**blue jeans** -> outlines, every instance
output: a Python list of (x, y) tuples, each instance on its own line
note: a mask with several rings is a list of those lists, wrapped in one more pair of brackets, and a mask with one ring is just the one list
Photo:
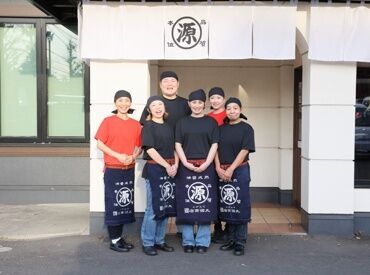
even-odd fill
[(144, 247), (150, 246), (154, 246), (156, 244), (161, 244), (165, 243), (165, 235), (167, 227), (168, 218), (161, 220), (154, 220), (155, 215), (152, 206), (152, 194), (149, 180), (146, 181), (147, 205), (141, 229), (141, 235), (142, 243)]
[(182, 225), (182, 245), (185, 246), (200, 246), (209, 247), (211, 239), (211, 236), (210, 225), (198, 225), (198, 232), (197, 230), (195, 238), (194, 236), (194, 226), (192, 225)]

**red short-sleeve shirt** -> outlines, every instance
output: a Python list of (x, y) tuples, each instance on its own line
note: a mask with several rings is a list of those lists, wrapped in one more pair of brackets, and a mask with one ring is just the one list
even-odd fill
[[(135, 147), (141, 147), (141, 126), (139, 122), (131, 118), (124, 120), (114, 115), (104, 119), (101, 124), (95, 136), (95, 140), (100, 140), (111, 149), (119, 153), (131, 155), (133, 154)], [(104, 154), (104, 160), (106, 165), (122, 165), (116, 158), (112, 157), (107, 154)]]
[(213, 112), (208, 113), (208, 117), (209, 116), (215, 119), (219, 127), (220, 126), (224, 124), (224, 120), (226, 117), (226, 110), (225, 110), (221, 112), (217, 114), (216, 114)]

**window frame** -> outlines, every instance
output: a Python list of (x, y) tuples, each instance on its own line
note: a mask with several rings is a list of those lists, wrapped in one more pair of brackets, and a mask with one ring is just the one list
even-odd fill
[(68, 136), (52, 137), (48, 137), (48, 88), (47, 65), (47, 47), (46, 32), (47, 24), (61, 24), (54, 19), (48, 18), (26, 18), (0, 17), (0, 24), (4, 24), (8, 23), (13, 24), (31, 24), (35, 25), (36, 31), (36, 71), (37, 75), (36, 79), (37, 117), (37, 137), (4, 137), (0, 136), (0, 143), (5, 143), (12, 144), (16, 143), (25, 144), (68, 144), (85, 144), (89, 143), (90, 137), (90, 122), (89, 118), (90, 114), (90, 73), (89, 68), (85, 62), (84, 67), (84, 119), (85, 128), (84, 137), (74, 137)]

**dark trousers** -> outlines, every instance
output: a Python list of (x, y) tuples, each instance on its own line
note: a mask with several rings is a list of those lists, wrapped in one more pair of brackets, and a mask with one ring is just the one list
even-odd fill
[(248, 228), (248, 224), (228, 224), (228, 227), (229, 239), (234, 241), (236, 244), (240, 244), (242, 245), (246, 244)]
[(120, 225), (108, 225), (107, 227), (110, 240), (112, 240), (120, 238), (122, 235), (123, 230), (123, 226), (122, 224)]

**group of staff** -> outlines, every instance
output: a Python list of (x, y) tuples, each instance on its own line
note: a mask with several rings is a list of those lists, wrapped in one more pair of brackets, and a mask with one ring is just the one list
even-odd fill
[[(212, 110), (208, 115), (204, 114), (206, 95), (202, 89), (190, 92), (188, 100), (177, 95), (179, 80), (175, 72), (165, 70), (160, 77), (161, 96), (151, 96), (148, 100), (139, 122), (128, 116), (134, 111), (131, 107), (132, 100), (129, 92), (122, 90), (116, 92), (114, 99), (116, 107), (113, 115), (104, 119), (96, 133), (97, 147), (104, 152), (105, 170), (104, 174), (105, 194), (105, 220), (110, 240), (110, 248), (119, 252), (129, 252), (134, 246), (122, 237), (123, 225), (135, 221), (134, 212), (134, 178), (135, 160), (144, 150), (143, 159), (147, 161), (141, 173), (146, 183), (147, 204), (141, 230), (141, 238), (144, 253), (152, 256), (157, 255), (158, 251), (173, 252), (174, 248), (168, 245), (165, 240), (168, 217), (176, 217), (176, 224), (182, 235), (182, 245), (185, 253), (206, 253), (211, 241), (211, 223), (215, 224), (214, 237), (216, 241), (225, 236), (226, 243), (219, 248), (224, 251), (233, 250), (235, 255), (243, 255), (247, 236), (247, 225), (251, 218), (251, 208), (249, 191), (250, 175), (248, 160), (249, 153), (255, 151), (253, 128), (245, 122), (246, 118), (241, 112), (242, 105), (239, 99), (232, 97), (226, 100), (224, 92), (220, 87), (213, 87), (208, 94)], [(221, 222), (227, 222), (223, 232)]]

